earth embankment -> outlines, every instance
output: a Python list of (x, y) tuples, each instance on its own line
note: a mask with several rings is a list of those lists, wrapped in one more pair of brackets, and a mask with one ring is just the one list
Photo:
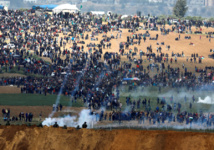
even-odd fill
[(129, 150), (133, 149), (138, 150), (162, 150), (160, 149), (167, 150), (196, 150), (194, 149), (207, 150), (214, 149), (214, 144), (213, 142), (214, 134), (210, 133), (190, 132), (164, 131), (154, 131), (134, 130), (130, 129), (112, 130), (113, 131), (105, 130), (101, 130), (83, 129), (77, 130), (73, 128), (64, 129), (60, 128), (45, 127), (41, 128), (36, 127), (32, 126), (31, 127), (23, 126), (0, 126), (0, 149), (9, 150), (13, 149), (14, 150), (62, 150), (60, 149), (68, 150), (73, 149), (80, 150), (93, 150), (97, 149), (110, 150), (108, 149), (117, 150)]

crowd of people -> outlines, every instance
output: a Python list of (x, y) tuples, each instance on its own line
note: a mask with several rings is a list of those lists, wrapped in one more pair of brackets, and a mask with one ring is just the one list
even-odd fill
[(214, 119), (213, 114), (205, 114), (201, 112), (202, 113), (191, 113), (186, 111), (181, 113), (174, 113), (165, 111), (161, 111), (155, 110), (157, 111), (131, 111), (129, 112), (115, 111), (108, 113), (102, 114), (102, 113), (97, 116), (97, 121), (114, 121), (112, 122), (122, 124), (123, 122), (125, 126), (126, 121), (136, 121), (139, 123), (137, 124), (154, 125), (164, 125), (168, 124), (170, 126), (171, 123), (176, 123), (176, 125), (188, 125), (207, 126), (213, 126), (214, 124)]
[(4, 122), (5, 121), (16, 121), (20, 120), (18, 121), (32, 122), (33, 116), (33, 114), (31, 112), (29, 113), (20, 112), (18, 116), (13, 116), (15, 115), (11, 116), (11, 113), (9, 107), (8, 109), (4, 109), (3, 107), (2, 112)]
[[(0, 72), (5, 72), (12, 73), (15, 71), (23, 73), (25, 77), (0, 77), (0, 86), (15, 85), (21, 88), (21, 93), (42, 94), (46, 95), (51, 94), (58, 94), (63, 85), (62, 94), (72, 97), (72, 101), (82, 100), (89, 108), (98, 109), (102, 107), (111, 108), (121, 108), (120, 95), (113, 95), (113, 90), (124, 84), (123, 78), (137, 78), (140, 80), (134, 81), (129, 81), (125, 83), (131, 90), (139, 86), (157, 86), (161, 89), (162, 87), (181, 88), (186, 88), (189, 90), (194, 90), (201, 89), (201, 87), (212, 86), (213, 76), (213, 67), (197, 68), (196, 63), (202, 63), (202, 58), (195, 55), (190, 56), (190, 64), (194, 59), (195, 67), (195, 72), (191, 72), (185, 65), (178, 67), (173, 67), (177, 62), (179, 57), (183, 57), (185, 53), (179, 54), (162, 53), (162, 47), (165, 43), (157, 43), (157, 49), (149, 45), (146, 50), (142, 50), (135, 47), (133, 50), (131, 47), (139, 45), (148, 40), (157, 40), (161, 33), (167, 34), (176, 30), (181, 33), (187, 30), (191, 30), (192, 25), (200, 28), (203, 24), (198, 24), (191, 20), (188, 24), (183, 22), (178, 25), (173, 26), (171, 30), (164, 27), (165, 21), (158, 22), (155, 17), (149, 21), (145, 22), (146, 18), (140, 17), (131, 17), (130, 20), (123, 21), (118, 15), (111, 16), (109, 21), (106, 17), (107, 24), (98, 23), (93, 15), (81, 14), (73, 14), (68, 18), (64, 18), (54, 14), (53, 15), (37, 16), (31, 13), (24, 15), (22, 11), (16, 10), (17, 11), (10, 10), (8, 13), (4, 12), (0, 17), (1, 28), (0, 29), (1, 33), (0, 60), (1, 67)], [(114, 112), (109, 116), (113, 116), (111, 120), (130, 120), (134, 118), (153, 118), (156, 122), (164, 121), (168, 118), (172, 121), (176, 117), (170, 113), (150, 112), (151, 110), (146, 113), (136, 112), (130, 112), (130, 114), (126, 114), (119, 112)], [(111, 48), (111, 42), (116, 39), (121, 37), (122, 29), (127, 29), (133, 34), (127, 37), (127, 40), (120, 44), (117, 51), (112, 52), (107, 51)], [(26, 121), (31, 121), (33, 117), (32, 113), (24, 115), (20, 112), (18, 120), (26, 119)], [(147, 29), (153, 28), (153, 30), (158, 30), (159, 25), (161, 32), (154, 37), (150, 37), (150, 33)], [(181, 116), (195, 116), (195, 114), (184, 113), (186, 115), (177, 115), (177, 118), (186, 118)], [(141, 26), (145, 33), (138, 34), (137, 32)], [(208, 22), (205, 26), (210, 27), (214, 22)], [(84, 46), (86, 40), (92, 41), (91, 43)], [(115, 35), (107, 36), (107, 33), (118, 33)], [(166, 45), (166, 49), (169, 51), (171, 45)], [(42, 57), (46, 57), (51, 61), (45, 61)], [(128, 61), (123, 61), (126, 54)], [(100, 40), (97, 35), (103, 35)], [(149, 62), (149, 65), (145, 65), (145, 62)], [(96, 41), (100, 44), (92, 43)], [(155, 75), (150, 74), (155, 71)], [(198, 118), (202, 117), (197, 114)], [(117, 22), (113, 20), (117, 18)], [(5, 43), (9, 40), (11, 42)]]

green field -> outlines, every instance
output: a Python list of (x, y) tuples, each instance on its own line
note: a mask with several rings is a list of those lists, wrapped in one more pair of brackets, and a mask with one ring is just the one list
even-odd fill
[[(137, 101), (140, 97), (141, 101), (140, 110), (145, 110), (142, 105), (142, 100), (147, 99), (147, 103), (148, 103), (148, 99), (150, 99), (151, 110), (155, 110), (157, 106), (157, 98), (159, 97), (160, 99), (165, 98), (167, 104), (171, 105), (173, 110), (174, 103), (180, 103), (181, 105), (181, 113), (182, 111), (195, 112), (201, 112), (199, 111), (208, 112), (214, 112), (214, 104), (209, 104), (197, 103), (199, 97), (201, 97), (201, 99), (203, 99), (207, 96), (211, 96), (212, 98), (212, 91), (188, 91), (185, 89), (179, 89), (179, 90), (175, 88), (173, 89), (166, 87), (161, 89), (161, 92), (158, 91), (158, 87), (139, 88), (129, 92), (127, 89), (127, 87), (121, 87), (120, 91), (122, 91), (120, 95), (121, 95), (120, 100), (121, 101), (123, 105), (122, 108), (125, 109), (126, 107), (126, 97), (131, 97), (132, 102), (134, 100), (135, 100), (137, 105)], [(192, 97), (194, 94), (195, 100), (194, 104), (192, 98)], [(192, 109), (189, 109), (189, 106), (191, 102), (192, 104)], [(173, 96), (173, 102), (170, 101), (171, 96)], [(185, 102), (185, 95), (187, 99)], [(159, 108), (161, 108), (161, 106), (159, 103)]]
[[(171, 105), (173, 110), (174, 103), (178, 103), (178, 102), (182, 105), (181, 110), (182, 111), (194, 112), (198, 112), (201, 110), (204, 112), (214, 112), (214, 105), (210, 104), (202, 104), (197, 103), (198, 99), (198, 97), (205, 98), (206, 95), (211, 95), (211, 92), (187, 92), (183, 91), (178, 93), (173, 90), (165, 89), (164, 88), (160, 94), (157, 89), (153, 87), (153, 89), (149, 88), (142, 90), (138, 90), (130, 92), (126, 91), (126, 89), (121, 90), (120, 102), (122, 103), (122, 110), (132, 109), (127, 107), (126, 102), (126, 97), (130, 95), (132, 103), (135, 99), (136, 105), (135, 109), (138, 110), (146, 110), (144, 106), (143, 108), (142, 102), (146, 97), (146, 100), (150, 99), (150, 105), (151, 110), (155, 110), (157, 106), (157, 97), (161, 98), (165, 97), (166, 101), (167, 104)], [(51, 106), (56, 102), (57, 96), (58, 95), (46, 95), (48, 96), (37, 94), (0, 94), (0, 105), (19, 106)], [(70, 97), (68, 96), (61, 95), (59, 104), (60, 102), (63, 106), (82, 107), (84, 106), (82, 99), (78, 99), (76, 103), (73, 102), (71, 106)], [(140, 109), (137, 109), (137, 101), (140, 97), (141, 100)], [(192, 95), (194, 95), (196, 100), (194, 104), (192, 101)], [(189, 109), (189, 105), (191, 101), (192, 105), (192, 109)], [(172, 94), (173, 96), (173, 102), (170, 101), (170, 98)], [(187, 100), (185, 103), (184, 96), (185, 95), (187, 96)], [(159, 104), (159, 108), (161, 108), (161, 105)], [(177, 110), (174, 111), (177, 112)]]
[[(0, 94), (0, 105), (20, 106), (52, 106), (55, 102), (57, 98), (57, 95), (46, 95), (48, 96), (37, 94)], [(68, 96), (61, 96), (60, 99), (60, 103), (64, 106), (70, 106), (70, 97)], [(73, 102), (72, 106), (75, 107), (79, 107), (83, 106), (83, 102), (79, 100), (75, 103)]]
[[(187, 101), (187, 102), (182, 101), (180, 102), (182, 106), (181, 109), (181, 113), (182, 111), (195, 112), (200, 112), (201, 109), (204, 112), (214, 112), (214, 105), (208, 104), (203, 104), (199, 103), (201, 104), (194, 102), (196, 103), (192, 103), (192, 109), (189, 108), (189, 103), (191, 103)], [(155, 97), (147, 97), (143, 96), (145, 97), (140, 97), (137, 99), (141, 98), (141, 103), (144, 98), (146, 98), (147, 99), (147, 103), (148, 103), (148, 99), (151, 99), (150, 100), (151, 110), (155, 110), (158, 105), (161, 111), (161, 104), (157, 105), (157, 98)], [(126, 99), (125, 97), (121, 97), (120, 100), (122, 102), (123, 106), (122, 105), (122, 110), (125, 110), (127, 108), (126, 101), (125, 103)], [(147, 110), (143, 107), (142, 102), (140, 105), (140, 109), (137, 109), (135, 106), (136, 110), (145, 110), (143, 111)], [(173, 106), (173, 103), (170, 103), (169, 99), (168, 101), (167, 99), (167, 104), (169, 104)], [(172, 112), (177, 112), (177, 108), (176, 111), (172, 110)]]

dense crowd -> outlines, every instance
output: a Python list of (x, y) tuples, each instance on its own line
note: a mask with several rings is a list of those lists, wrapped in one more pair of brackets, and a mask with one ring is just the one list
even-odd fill
[[(203, 25), (209, 27), (213, 25), (213, 22), (200, 23), (192, 21), (188, 23), (182, 22), (178, 25), (174, 25), (171, 29), (165, 29), (164, 25), (166, 21), (157, 22), (157, 18), (153, 18), (149, 21), (145, 22), (146, 18), (140, 17), (132, 17), (128, 20), (124, 21), (118, 16), (110, 16), (111, 22), (106, 17), (107, 24), (105, 25), (99, 20), (94, 18), (94, 16), (86, 14), (72, 14), (69, 18), (65, 18), (55, 15), (36, 16), (33, 14), (23, 15), (22, 11), (11, 11), (4, 13), (0, 16), (1, 30), (0, 62), (1, 66), (0, 71), (9, 73), (15, 71), (23, 73), (27, 77), (0, 77), (0, 86), (15, 85), (21, 88), (21, 93), (42, 94), (58, 94), (63, 86), (62, 94), (72, 97), (72, 102), (81, 99), (91, 108), (98, 109), (102, 106), (120, 108), (119, 95), (114, 95), (113, 90), (119, 87), (123, 84), (129, 85), (130, 90), (140, 86), (158, 86), (160, 90), (162, 87), (183, 88), (195, 90), (212, 86), (213, 76), (213, 67), (207, 66), (204, 68), (197, 68), (195, 65), (195, 72), (189, 71), (184, 65), (181, 67), (172, 67), (172, 64), (177, 63), (179, 57), (183, 57), (185, 53), (176, 54), (162, 53), (162, 47), (165, 43), (157, 43), (157, 49), (150, 46), (145, 50), (129, 48), (134, 45), (139, 45), (147, 40), (158, 40), (159, 34), (154, 37), (150, 37), (150, 32), (146, 29), (157, 30), (160, 25), (160, 34), (167, 34), (174, 31), (181, 33), (187, 31), (191, 31), (192, 25), (199, 28)], [(171, 122), (176, 116), (169, 113), (150, 112), (149, 109), (147, 113), (135, 112), (128, 114), (117, 112), (111, 114), (113, 120), (121, 119), (130, 120), (134, 118), (152, 118), (158, 122), (167, 120), (167, 117)], [(111, 41), (121, 37), (122, 29), (128, 29), (133, 34), (127, 37), (127, 41), (121, 42), (116, 52), (103, 52), (103, 50), (111, 48)], [(202, 63), (202, 58), (195, 54), (185, 60), (189, 63)], [(181, 114), (177, 115), (177, 119), (181, 120), (185, 118), (184, 116), (195, 116), (194, 114), (185, 113), (185, 115)], [(124, 82), (123, 78), (135, 78), (139, 79), (133, 85), (133, 81)], [(136, 34), (140, 27), (145, 30), (145, 34)], [(109, 37), (105, 34), (109, 32), (116, 32), (116, 36), (112, 35)], [(91, 40), (91, 43), (84, 47), (85, 40)], [(126, 54), (128, 61), (124, 61), (120, 58)], [(50, 62), (40, 58), (42, 57), (48, 57)], [(31, 112), (26, 118), (31, 121)], [(96, 37), (102, 33), (102, 40)], [(170, 51), (170, 45), (166, 45), (166, 49)], [(156, 72), (156, 75), (151, 76), (150, 72)], [(208, 38), (212, 38), (212, 34), (208, 34)], [(71, 48), (67, 48), (68, 44), (72, 44)], [(23, 117), (22, 113), (19, 117), (20, 121)], [(185, 37), (186, 41), (192, 37)], [(99, 40), (99, 44), (92, 43)], [(58, 35), (63, 33), (62, 38)], [(10, 40), (9, 44), (4, 41)], [(144, 64), (149, 61), (149, 65)], [(118, 17), (117, 21), (113, 20)], [(140, 22), (144, 22), (142, 26)], [(179, 34), (178, 40), (181, 38)], [(199, 119), (201, 116), (197, 114)]]

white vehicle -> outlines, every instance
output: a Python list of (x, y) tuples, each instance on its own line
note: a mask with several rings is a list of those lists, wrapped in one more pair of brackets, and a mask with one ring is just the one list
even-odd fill
[(187, 24), (188, 22), (189, 24), (189, 20), (185, 20)]
[(173, 23), (178, 23), (178, 20), (177, 19), (173, 19), (172, 22)]
[(15, 45), (10, 43), (6, 44), (8, 45), (4, 45), (4, 48), (10, 48), (8, 49), (15, 48)]

